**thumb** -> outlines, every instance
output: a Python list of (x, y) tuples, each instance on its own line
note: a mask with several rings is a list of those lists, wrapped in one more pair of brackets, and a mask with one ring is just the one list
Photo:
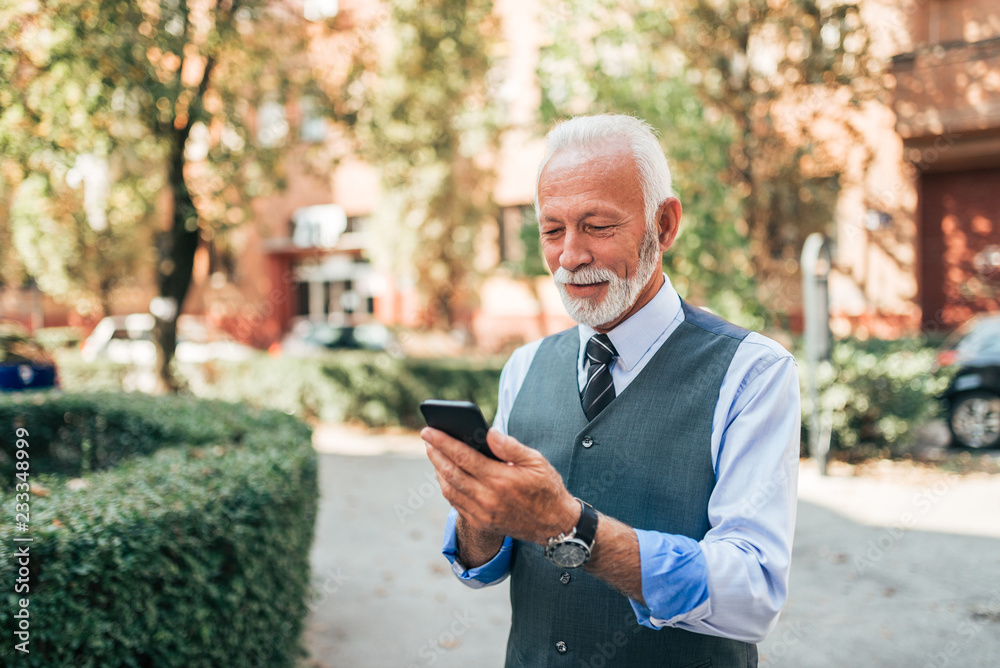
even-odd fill
[(487, 434), (487, 441), (492, 452), (503, 461), (514, 463), (519, 463), (525, 460), (532, 453), (532, 449), (519, 442), (516, 438), (504, 434), (497, 429), (491, 428)]

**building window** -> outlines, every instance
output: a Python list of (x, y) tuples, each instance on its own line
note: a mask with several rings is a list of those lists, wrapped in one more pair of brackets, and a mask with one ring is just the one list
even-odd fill
[(297, 303), (296, 314), (301, 315), (309, 315), (309, 288), (310, 284), (307, 282), (300, 282), (296, 284), (296, 301)]
[(312, 143), (320, 143), (324, 141), (327, 135), (328, 129), (328, 121), (322, 114), (315, 98), (311, 96), (306, 96), (301, 99), (299, 104), (301, 116), (300, 131), (300, 138), (303, 142)]
[(374, 299), (381, 291), (377, 273), (367, 261), (344, 254), (335, 254), (322, 259), (301, 264), (296, 269), (297, 316), (305, 316), (314, 321), (322, 321), (337, 325), (363, 320), (374, 313)]
[(295, 245), (302, 248), (331, 248), (336, 246), (339, 238), (348, 228), (349, 221), (344, 212), (343, 208), (335, 204), (301, 207), (294, 212), (292, 219), (293, 230), (292, 239)]

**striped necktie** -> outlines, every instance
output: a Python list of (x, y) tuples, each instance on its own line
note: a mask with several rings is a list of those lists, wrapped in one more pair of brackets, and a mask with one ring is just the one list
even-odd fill
[(588, 377), (581, 395), (582, 405), (588, 420), (592, 421), (615, 397), (615, 391), (609, 366), (618, 355), (607, 334), (595, 334), (587, 343), (586, 352), (589, 362)]

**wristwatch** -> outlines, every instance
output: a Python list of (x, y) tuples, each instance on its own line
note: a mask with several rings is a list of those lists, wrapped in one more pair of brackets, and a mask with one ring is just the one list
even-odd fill
[(589, 560), (595, 539), (598, 522), (598, 515), (594, 508), (577, 497), (582, 507), (582, 511), (576, 526), (567, 534), (562, 534), (548, 539), (548, 544), (545, 549), (545, 556), (556, 565), (563, 568), (577, 568), (583, 566)]

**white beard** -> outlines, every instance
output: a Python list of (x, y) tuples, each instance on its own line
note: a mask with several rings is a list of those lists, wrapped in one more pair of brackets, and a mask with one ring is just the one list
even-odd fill
[[(640, 247), (639, 260), (636, 273), (630, 278), (621, 278), (609, 269), (595, 266), (588, 266), (574, 272), (559, 267), (554, 276), (555, 281), (567, 312), (576, 322), (595, 328), (616, 321), (634, 305), (640, 293), (658, 268), (662, 269), (657, 236), (653, 234), (646, 234)], [(600, 302), (593, 299), (573, 296), (567, 291), (566, 284), (589, 284), (608, 281), (607, 293)]]

